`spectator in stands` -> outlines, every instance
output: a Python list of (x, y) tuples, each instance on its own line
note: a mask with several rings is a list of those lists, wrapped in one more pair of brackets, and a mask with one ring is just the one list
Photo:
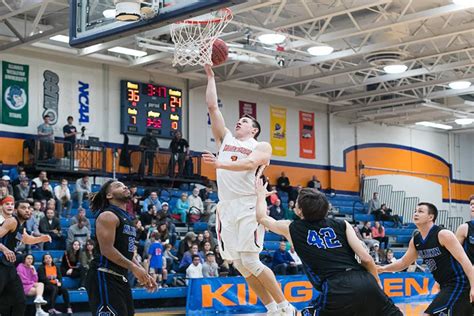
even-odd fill
[(153, 173), (153, 167), (155, 155), (159, 152), (159, 144), (151, 129), (148, 129), (145, 136), (140, 140), (139, 146), (142, 152), (142, 157), (139, 169), (139, 175), (145, 175), (145, 165), (149, 166), (148, 167), (147, 175), (152, 177)]
[(373, 214), (375, 217), (380, 211), (381, 207), (381, 203), (379, 199), (378, 200), (379, 195), (378, 192), (374, 192), (373, 194), (373, 198), (368, 202), (368, 214)]
[(85, 290), (84, 284), (85, 282), (85, 271), (81, 264), (80, 257), (81, 259), (81, 245), (79, 241), (75, 239), (71, 245), (65, 252), (62, 258), (61, 267), (61, 273), (63, 276), (67, 276), (71, 278), (80, 280), (80, 285), (79, 290)]
[[(164, 258), (166, 259), (167, 263), (167, 267), (169, 267), (169, 270), (172, 271), (172, 267), (174, 267), (174, 265), (179, 263), (179, 258), (174, 255), (173, 254), (171, 250), (172, 250), (173, 246), (170, 244), (166, 244), (164, 248), (165, 248), (164, 253)], [(172, 273), (174, 272), (170, 272)]]
[(73, 120), (74, 120), (72, 116), (68, 116), (67, 119), (67, 124), (63, 126), (63, 130), (64, 140), (65, 142), (63, 146), (64, 148), (64, 157), (71, 157), (71, 152), (74, 148), (76, 141), (77, 134), (79, 133), (76, 128), (73, 124)]
[(385, 229), (381, 224), (379, 221), (375, 221), (374, 225), (375, 226), (371, 228), (372, 236), (372, 238), (376, 240), (381, 244), (381, 248), (385, 250), (388, 246), (388, 242), (389, 240), (387, 236), (385, 236)]
[(214, 249), (214, 248), (217, 244), (217, 240), (212, 236), (209, 230), (204, 230), (203, 235), (203, 242), (209, 242), (211, 244), (211, 248)]
[(395, 224), (394, 227), (396, 228), (401, 227), (404, 225), (403, 224), (400, 217), (397, 215), (392, 215), (392, 213), (393, 211), (389, 208), (387, 206), (384, 202), (381, 206), (381, 219), (384, 221), (390, 221), (394, 223)]
[(288, 220), (294, 221), (293, 220), (297, 219), (297, 215), (295, 213), (295, 202), (293, 201), (289, 201), (288, 203), (288, 207), (286, 210), (284, 218)]
[(280, 199), (279, 195), (278, 194), (276, 186), (272, 185), (271, 187), (270, 185), (270, 193), (266, 200), (268, 205), (270, 206), (275, 204), (276, 200)]
[(86, 216), (86, 211), (84, 208), (80, 207), (79, 206), (77, 215), (73, 216), (70, 220), (69, 222), (71, 226), (78, 223), (81, 218), (84, 222), (84, 224), (91, 232), (91, 225), (90, 221)]
[(15, 200), (24, 200), (33, 201), (33, 193), (29, 184), (29, 179), (26, 177), (21, 177), (20, 179), (19, 177), (20, 183), (15, 186), (14, 189), (14, 196)]
[(7, 187), (8, 193), (9, 195), (13, 195), (13, 188), (10, 182), (10, 177), (7, 175), (3, 175), (1, 179), (2, 184)]
[(212, 277), (218, 277), (219, 275), (219, 268), (216, 262), (215, 254), (211, 251), (209, 251), (206, 255), (206, 260), (202, 266), (202, 271), (203, 277), (207, 278)]
[(50, 199), (54, 199), (53, 193), (51, 189), (50, 191), (50, 186), (49, 181), (50, 180), (47, 179), (43, 180), (42, 186), (37, 188), (34, 192), (33, 194), (33, 198), (36, 200), (44, 200), (49, 201)]
[(36, 311), (35, 316), (48, 316), (49, 314), (42, 310), (41, 306), (48, 302), (43, 298), (44, 288), (44, 283), (38, 281), (38, 275), (36, 270), (34, 266), (34, 259), (33, 255), (29, 254), (23, 258), (23, 262), (18, 265), (16, 269), (22, 283), (25, 295), (30, 297), (34, 296), (35, 297), (34, 301), (33, 301), (36, 307)]
[(285, 218), (285, 214), (287, 213), (286, 207), (285, 209), (281, 204), (281, 201), (278, 199), (276, 199), (274, 205), (272, 205), (269, 209), (269, 216), (275, 219), (276, 220), (281, 220)]
[(208, 241), (203, 241), (202, 245), (202, 249), (199, 253), (199, 254), (202, 258), (206, 258), (207, 253), (212, 252), (212, 250), (211, 243)]
[(292, 275), (297, 273), (296, 264), (294, 260), (290, 254), (286, 249), (286, 242), (280, 242), (280, 248), (274, 252), (272, 262), (272, 270), (278, 275)]
[(156, 206), (152, 204), (148, 204), (150, 205), (147, 205), (147, 212), (142, 214), (140, 217), (141, 222), (145, 229), (146, 230), (148, 230), (150, 227), (152, 223), (152, 221), (157, 219), (156, 212)]
[(226, 276), (229, 274), (230, 268), (229, 264), (227, 260), (223, 259), (220, 253), (219, 246), (217, 245), (212, 249), (214, 250), (213, 252), (215, 255), (216, 262), (219, 268), (219, 275), (222, 276)]
[(47, 300), (50, 304), (49, 314), (53, 315), (57, 314), (61, 314), (61, 312), (55, 309), (57, 296), (60, 295), (63, 297), (64, 302), (67, 307), (67, 314), (72, 315), (73, 311), (70, 303), (68, 290), (62, 285), (62, 276), (61, 272), (54, 263), (51, 255), (48, 254), (43, 255), (42, 264), (38, 269), (38, 278), (40, 282), (44, 283), (45, 287), (45, 295), (48, 299)]
[(381, 249), (380, 248), (379, 244), (374, 244), (373, 248), (374, 249), (370, 250), (370, 254), (374, 260), (375, 264), (380, 265), (385, 259), (385, 254), (383, 250)]
[(37, 127), (38, 136), (40, 148), (38, 158), (38, 160), (47, 160), (53, 158), (54, 146), (54, 131), (50, 123), (50, 115), (44, 115), (43, 118), (44, 122)]
[(144, 252), (144, 246), (143, 246), (145, 242), (147, 237), (147, 233), (140, 220), (136, 219), (135, 219), (134, 223), (135, 223), (136, 234), (135, 239), (135, 244), (137, 248), (138, 253), (143, 254)]
[(186, 252), (184, 254), (179, 266), (178, 271), (179, 272), (183, 273), (192, 262), (192, 259), (195, 254), (201, 258), (201, 263), (205, 262), (204, 261), (204, 259), (199, 253), (198, 246), (197, 244), (193, 244), (190, 249)]
[(76, 182), (75, 191), (73, 195), (73, 199), (77, 200), (79, 208), (80, 207), (82, 206), (83, 199), (88, 199), (92, 191), (91, 186), (91, 184), (89, 180), (89, 176), (84, 176), (84, 177), (77, 179)]
[(187, 141), (182, 136), (180, 131), (176, 131), (173, 139), (170, 144), (171, 155), (169, 165), (169, 177), (175, 177), (175, 172), (176, 162), (178, 165), (178, 177), (182, 177), (186, 157), (189, 156), (189, 145)]
[(185, 252), (187, 252), (192, 246), (195, 242), (197, 236), (196, 235), (194, 232), (187, 232), (183, 240), (180, 242), (179, 247), (177, 254), (177, 257), (181, 260), (183, 257)]
[(297, 197), (302, 188), (303, 187), (299, 184), (291, 190), (289, 194), (289, 201), (293, 201), (296, 202)]
[(55, 213), (53, 209), (46, 209), (46, 216), (40, 220), (39, 225), (39, 232), (42, 234), (47, 234), (51, 236), (53, 243), (49, 243), (45, 244), (45, 250), (54, 249), (53, 245), (64, 240), (61, 233), (60, 221), (56, 216), (55, 218)]
[(163, 265), (163, 260), (164, 262), (163, 255), (164, 249), (162, 244), (159, 238), (160, 238), (159, 234), (155, 233), (151, 235), (152, 242), (148, 250), (149, 271), (152, 277), (154, 277), (157, 282), (157, 284), (162, 285), (166, 282), (168, 273), (166, 269)]
[(184, 223), (188, 222), (187, 221), (187, 213), (189, 209), (189, 206), (188, 197), (187, 193), (183, 192), (182, 194), (181, 192), (181, 197), (176, 203), (175, 209), (173, 210), (173, 214), (181, 216), (180, 217), (180, 221)]
[(95, 244), (94, 240), (90, 239), (88, 239), (83, 249), (80, 254), (80, 263), (84, 270), (85, 268), (85, 275), (88, 270), (89, 270), (89, 266), (94, 257), (94, 252)]
[(27, 175), (25, 170), (21, 170), (19, 173), (18, 177), (14, 180), (13, 179), (11, 183), (13, 187), (14, 189), (16, 185), (20, 184), (20, 178), (27, 178)]
[(0, 200), (1, 200), (7, 196), (8, 194), (9, 196), (8, 190), (6, 186), (2, 184), (0, 184)]
[(373, 239), (372, 234), (371, 226), (371, 222), (369, 221), (365, 222), (364, 221), (364, 225), (360, 231), (362, 238), (362, 239), (369, 249), (372, 249), (374, 245), (379, 243), (377, 240)]
[(281, 172), (281, 174), (280, 176), (277, 180), (277, 189), (285, 192), (289, 193), (291, 189), (290, 182), (289, 178), (286, 176), (285, 172)]
[(73, 242), (77, 241), (78, 242), (79, 242), (81, 248), (83, 247), (88, 239), (90, 239), (90, 230), (87, 228), (85, 219), (84, 218), (80, 218), (76, 224), (72, 225), (68, 228), (68, 235), (66, 244), (68, 249), (69, 249)]
[(321, 189), (321, 184), (319, 180), (317, 179), (316, 175), (313, 175), (311, 180), (307, 183), (307, 187), (319, 190)]
[(213, 185), (211, 182), (207, 184), (205, 188), (204, 188), (199, 191), (199, 195), (202, 201), (205, 202), (208, 200), (212, 200), (210, 198), (210, 194), (214, 193), (213, 192)]
[[(42, 185), (43, 181), (48, 179), (47, 176), (47, 172), (45, 171), (40, 171), (39, 176), (35, 178), (32, 180), (34, 184), (35, 182), (36, 188), (40, 188)], [(50, 187), (50, 191), (52, 192), (53, 190), (51, 186)]]
[[(194, 214), (199, 216), (197, 219), (199, 220), (201, 214), (204, 212), (204, 207), (203, 202), (200, 196), (199, 195), (199, 188), (195, 187), (192, 192), (192, 194), (188, 197), (189, 209), (190, 214)], [(192, 210), (194, 207), (195, 211)]]
[(126, 210), (129, 215), (133, 218), (135, 218), (139, 213), (140, 215), (140, 202), (141, 198), (138, 194), (137, 191), (137, 187), (135, 184), (131, 184), (129, 188), (132, 198), (127, 202), (126, 206)]
[(165, 244), (170, 242), (170, 236), (166, 222), (159, 222), (157, 226), (157, 233), (156, 237), (160, 242), (165, 243)]
[(290, 245), (290, 249), (289, 253), (291, 257), (292, 257), (296, 266), (297, 275), (298, 274), (302, 274), (304, 273), (303, 266), (302, 262), (300, 258), (296, 252), (293, 246), (294, 245)]
[(186, 284), (188, 284), (188, 280), (190, 279), (197, 278), (203, 278), (202, 267), (202, 260), (199, 255), (193, 255), (192, 258), (192, 264), (189, 265), (186, 270)]
[(170, 213), (169, 212), (169, 204), (168, 202), (163, 202), (161, 205), (162, 207), (161, 211), (157, 212), (156, 216), (159, 221), (164, 221), (168, 223), (172, 223), (173, 221)]
[[(26, 223), (26, 227), (29, 232), (34, 236), (40, 236), (39, 226), (40, 224), (41, 219), (45, 217), (44, 213), (41, 209), (41, 202), (37, 201), (34, 201), (32, 210), (32, 214), (30, 218)], [(42, 244), (39, 244), (40, 249), (42, 249)]]
[(54, 193), (56, 200), (56, 207), (58, 215), (60, 215), (66, 218), (70, 218), (70, 211), (72, 207), (72, 203), (70, 191), (68, 186), (68, 182), (65, 178), (61, 179), (61, 184), (55, 187), (54, 189)]
[(19, 161), (16, 166), (16, 167), (10, 169), (8, 175), (9, 176), (12, 183), (18, 179), (20, 175), (21, 171), (24, 171), (24, 165), (23, 161)]
[(395, 262), (398, 260), (394, 257), (394, 253), (392, 249), (387, 249), (385, 253), (385, 257), (383, 261), (382, 262), (383, 265), (390, 264)]
[(156, 213), (157, 212), (161, 211), (162, 207), (160, 200), (158, 199), (158, 195), (156, 191), (152, 191), (148, 197), (144, 200), (143, 204), (143, 208), (142, 212), (144, 212), (148, 211), (148, 205), (155, 205), (156, 209)]

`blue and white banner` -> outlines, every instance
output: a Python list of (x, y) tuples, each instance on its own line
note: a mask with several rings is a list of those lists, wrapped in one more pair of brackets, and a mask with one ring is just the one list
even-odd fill
[[(266, 311), (264, 306), (258, 299), (256, 295), (248, 286), (242, 277), (229, 277), (227, 278), (216, 278), (194, 279), (190, 280), (187, 297), (186, 315), (203, 315), (221, 313), (262, 313)], [(388, 274), (382, 274), (380, 277), (386, 294), (394, 300), (395, 303), (400, 303), (416, 301), (424, 301), (432, 299), (438, 291), (434, 286), (435, 282), (431, 274), (417, 273), (392, 273)], [(295, 276), (285, 276), (277, 277), (278, 282), (280, 283), (284, 294), (288, 301), (294, 305), (299, 310), (308, 306), (311, 301), (318, 297), (319, 293), (314, 289), (304, 274)]]

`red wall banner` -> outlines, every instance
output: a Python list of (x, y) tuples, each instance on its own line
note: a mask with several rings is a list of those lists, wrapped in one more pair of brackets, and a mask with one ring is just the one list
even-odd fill
[(252, 116), (253, 118), (257, 119), (256, 103), (249, 102), (243, 101), (239, 101), (239, 118), (247, 114), (248, 115)]
[(300, 157), (308, 159), (315, 159), (315, 144), (314, 117), (314, 113), (305, 112), (300, 110), (299, 115), (300, 139)]

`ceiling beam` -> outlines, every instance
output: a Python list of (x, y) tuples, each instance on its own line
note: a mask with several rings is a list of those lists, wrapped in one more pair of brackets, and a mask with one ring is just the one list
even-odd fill
[(17, 48), (25, 45), (29, 45), (36, 42), (63, 32), (67, 29), (68, 29), (68, 26), (65, 26), (61, 25), (52, 29), (45, 31), (42, 33), (37, 33), (31, 36), (27, 37), (22, 41), (18, 40), (10, 43), (4, 44), (0, 46), (0, 51), (5, 51), (13, 48)]

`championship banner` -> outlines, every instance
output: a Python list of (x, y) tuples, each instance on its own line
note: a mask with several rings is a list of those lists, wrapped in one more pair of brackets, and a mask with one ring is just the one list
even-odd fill
[(249, 115), (256, 119), (257, 119), (256, 103), (249, 102), (243, 101), (239, 101), (239, 118), (240, 118), (245, 115)]
[(308, 159), (315, 159), (315, 142), (314, 119), (314, 113), (305, 112), (303, 111), (299, 111), (299, 119), (300, 141), (300, 157)]
[(16, 64), (3, 61), (2, 66), (2, 116), (1, 123), (16, 126), (28, 126), (28, 106), (29, 66), (27, 65)]
[[(223, 313), (244, 313), (251, 314), (262, 313), (266, 311), (264, 305), (258, 300), (256, 295), (248, 286), (243, 277), (225, 277), (221, 278), (212, 278), (190, 279), (187, 296), (186, 315), (207, 315)], [(419, 273), (388, 273), (379, 275), (385, 292), (396, 303), (424, 302), (433, 299), (438, 290), (433, 288), (435, 283), (431, 274)], [(304, 274), (293, 276), (276, 276), (287, 300), (299, 310), (309, 305), (319, 294), (312, 286)]]
[(286, 151), (287, 147), (286, 142), (286, 108), (279, 108), (271, 106), (270, 109), (270, 142), (273, 149), (273, 155), (278, 156), (287, 156)]

